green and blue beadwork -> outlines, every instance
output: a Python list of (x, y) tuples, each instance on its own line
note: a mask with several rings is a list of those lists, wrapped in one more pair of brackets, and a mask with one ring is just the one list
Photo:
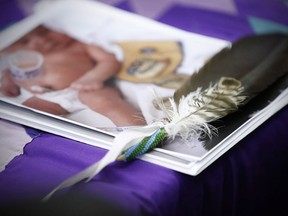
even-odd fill
[(118, 160), (126, 161), (130, 161), (152, 150), (159, 145), (164, 142), (168, 135), (166, 131), (162, 128), (160, 128), (154, 132), (151, 136), (146, 137), (138, 143), (130, 147), (123, 152), (118, 158)]

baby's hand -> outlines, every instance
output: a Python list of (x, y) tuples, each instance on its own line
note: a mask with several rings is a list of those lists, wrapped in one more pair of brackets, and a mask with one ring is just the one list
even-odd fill
[(94, 67), (88, 71), (82, 76), (73, 82), (71, 83), (70, 87), (76, 90), (83, 90), (88, 91), (102, 89), (104, 86), (104, 81), (111, 77), (106, 77), (107, 73), (106, 75), (107, 70), (105, 68), (107, 66), (105, 62), (104, 70), (100, 63), (98, 63), (97, 66)]
[(93, 83), (92, 79), (89, 83), (88, 81), (83, 82), (85, 81), (81, 82), (79, 79), (79, 81), (73, 82), (70, 87), (74, 89), (79, 91), (81, 90), (88, 91), (95, 90), (103, 88), (104, 84), (103, 83), (99, 83), (94, 81)]
[(33, 93), (37, 93), (40, 94), (52, 91), (52, 89), (44, 87), (38, 85), (34, 85), (30, 87), (30, 89)]

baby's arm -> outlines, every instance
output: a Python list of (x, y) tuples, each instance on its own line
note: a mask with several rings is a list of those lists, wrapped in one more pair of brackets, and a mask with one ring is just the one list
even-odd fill
[[(22, 103), (23, 105), (42, 111), (57, 115), (64, 115), (69, 113), (59, 105), (36, 97), (31, 97)], [(2, 94), (6, 96), (13, 97), (19, 96), (20, 94), (20, 88), (13, 81), (11, 77), (8, 69), (4, 71), (1, 77), (1, 84), (0, 89)]]
[(95, 66), (84, 75), (77, 80), (71, 84), (71, 87), (78, 90), (94, 90), (99, 89), (103, 87), (105, 81), (117, 74), (120, 68), (120, 64), (117, 60), (115, 56), (111, 53), (106, 52), (106, 51), (99, 47), (90, 45), (86, 45), (87, 52), (92, 59), (96, 62)]
[(123, 99), (121, 92), (117, 88), (111, 87), (106, 87), (93, 91), (79, 91), (79, 99), (82, 103), (87, 105), (90, 109), (107, 117), (117, 126), (125, 126), (142, 125), (146, 124), (145, 120), (141, 112), (133, 107), (133, 106)]
[(8, 69), (7, 69), (2, 72), (0, 83), (0, 90), (3, 95), (10, 97), (15, 97), (20, 95), (20, 89), (13, 81), (10, 75), (10, 73)]

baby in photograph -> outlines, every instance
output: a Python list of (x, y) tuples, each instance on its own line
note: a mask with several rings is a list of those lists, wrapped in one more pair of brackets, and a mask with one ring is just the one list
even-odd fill
[(3, 51), (1, 56), (8, 56), (18, 51), (36, 51), (43, 55), (43, 64), (38, 74), (34, 71), (31, 77), (22, 77), (12, 72), (11, 66), (2, 71), (0, 90), (2, 94), (9, 97), (17, 97), (25, 91), (31, 93), (31, 97), (22, 102), (23, 105), (52, 114), (64, 116), (82, 109), (88, 108), (108, 118), (117, 126), (144, 125), (145, 121), (141, 113), (125, 100), (120, 92), (113, 84), (113, 78), (118, 72), (121, 67), (121, 63), (116, 59), (114, 55), (97, 46), (85, 44), (68, 36), (68, 35), (49, 29), (43, 26), (39, 26)]

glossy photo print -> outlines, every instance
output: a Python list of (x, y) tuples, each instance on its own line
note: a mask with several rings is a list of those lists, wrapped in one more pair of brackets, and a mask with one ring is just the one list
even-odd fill
[(228, 44), (227, 42), (215, 39), (206, 38), (177, 30), (172, 28), (153, 23), (146, 24), (147, 20), (136, 22), (129, 21), (123, 16), (118, 17), (101, 13), (93, 20), (95, 13), (88, 15), (79, 11), (79, 21), (75, 22), (74, 17), (66, 14), (50, 17), (23, 35), (19, 35), (19, 39), (4, 48), (1, 52), (1, 98), (44, 113), (88, 126), (110, 131), (124, 127), (146, 125), (162, 117), (156, 98), (160, 98), (165, 102), (188, 78), (199, 67), (212, 55)]

